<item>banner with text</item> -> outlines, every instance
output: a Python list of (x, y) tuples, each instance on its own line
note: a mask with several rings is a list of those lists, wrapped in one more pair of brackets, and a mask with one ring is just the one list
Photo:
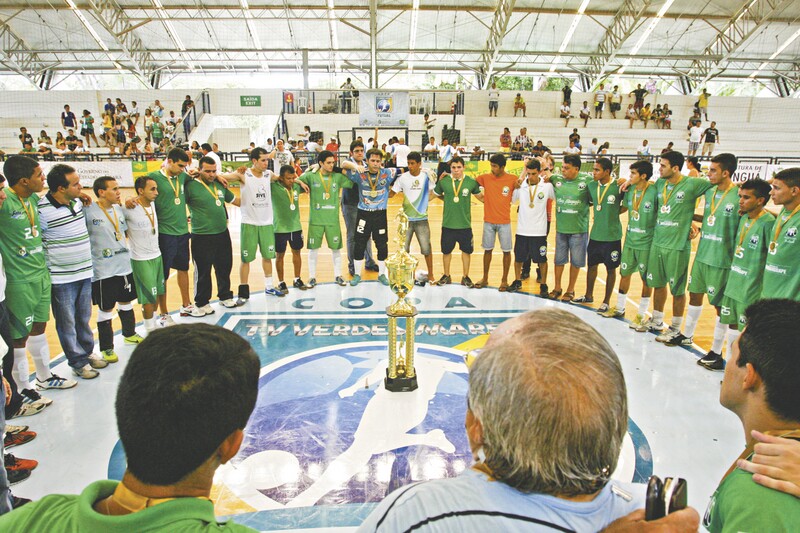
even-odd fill
[[(103, 176), (110, 176), (114, 178), (118, 181), (120, 187), (133, 187), (134, 181), (132, 169), (132, 165), (130, 161), (68, 161), (64, 163), (76, 169), (83, 187), (91, 187), (96, 179)], [(48, 173), (51, 168), (60, 162), (49, 162), (43, 161), (39, 163), (45, 175)]]
[(409, 93), (400, 91), (362, 91), (359, 96), (359, 107), (360, 111), (359, 126), (370, 127), (382, 127), (386, 126), (395, 127), (407, 127), (409, 118)]

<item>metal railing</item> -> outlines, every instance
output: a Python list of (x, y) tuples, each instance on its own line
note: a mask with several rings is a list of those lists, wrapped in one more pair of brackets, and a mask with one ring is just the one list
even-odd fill
[[(358, 114), (361, 101), (359, 90), (349, 91), (337, 89), (323, 90), (287, 89), (282, 92), (283, 103), (282, 110), (284, 114)], [(449, 114), (464, 115), (464, 91), (409, 91), (409, 115), (440, 114)]]

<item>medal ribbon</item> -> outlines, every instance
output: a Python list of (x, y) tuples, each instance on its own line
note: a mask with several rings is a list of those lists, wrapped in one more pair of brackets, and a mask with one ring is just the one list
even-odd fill
[(366, 172), (365, 174), (371, 190), (373, 193), (376, 192), (376, 188), (378, 183), (379, 177), (379, 173), (376, 173), (374, 183), (369, 172)]
[(783, 219), (783, 215), (786, 211), (786, 208), (784, 207), (776, 222), (775, 227), (776, 227), (772, 241), (773, 243), (777, 243), (778, 236), (779, 236), (783, 226), (785, 222), (787, 222), (793, 218), (796, 213), (800, 210), (800, 204), (794, 208), (794, 209), (784, 221)]
[(672, 190), (668, 195), (667, 192), (668, 183), (666, 184), (662, 194), (663, 200), (663, 204), (666, 205), (668, 204), (669, 200), (676, 190), (683, 178), (682, 174), (678, 181), (674, 186)]
[[(155, 227), (154, 212), (148, 212), (147, 208), (145, 208), (142, 204), (142, 207), (146, 215), (150, 222), (153, 232), (155, 232)], [(151, 209), (155, 209), (152, 206), (151, 204)]]
[(289, 199), (290, 206), (293, 205), (294, 205), (294, 200), (293, 193), (292, 189), (288, 189), (284, 187), (285, 190)]
[(637, 195), (638, 189), (634, 189), (633, 199), (632, 201), (633, 207), (633, 211), (638, 212), (640, 206), (644, 196), (646, 192), (650, 185), (650, 182), (646, 182), (645, 186), (641, 193), (641, 194), (638, 198), (638, 203), (637, 200)]
[[(722, 204), (724, 199), (727, 195), (735, 187), (731, 186), (724, 193), (720, 199), (718, 204), (715, 200), (716, 198), (716, 192), (712, 196), (710, 206), (710, 215), (714, 215), (720, 204)], [(719, 190), (717, 186), (717, 191)]]
[(205, 186), (204, 187), (214, 199), (215, 201), (219, 201), (219, 198), (217, 194), (216, 182), (212, 182), (213, 192), (212, 189), (201, 179), (199, 179), (195, 181), (198, 181), (201, 185)]
[(107, 210), (100, 205), (101, 210), (105, 216), (112, 225), (116, 234), (120, 234), (119, 223), (118, 215), (112, 204), (111, 208), (114, 214), (114, 220), (109, 216)]
[[(463, 177), (459, 180), (456, 180), (451, 174), (451, 179), (454, 197), (458, 197), (464, 182), (464, 177)], [(458, 181), (458, 187), (456, 187), (456, 182)]]
[(600, 190), (600, 182), (598, 181), (597, 185), (598, 205), (602, 205), (603, 200), (608, 191), (610, 186), (611, 186), (613, 180), (609, 179), (609, 182), (604, 186), (602, 194), (601, 194)]
[(743, 242), (756, 222), (760, 217), (764, 215), (765, 211), (761, 210), (763, 211), (754, 219), (746, 221), (743, 228), (743, 231), (741, 232), (737, 248), (741, 248)]
[(539, 183), (541, 183), (541, 178), (536, 184), (531, 193), (531, 189), (530, 186), (530, 182), (528, 182), (529, 187), (529, 196), (530, 204), (533, 204), (536, 193), (537, 192)]
[(175, 178), (175, 185), (173, 186), (172, 180), (173, 179), (168, 176), (165, 175), (170, 186), (173, 190), (175, 195), (175, 198), (178, 199), (180, 194), (180, 185), (179, 178), (177, 175)]
[(326, 181), (325, 177), (320, 172), (319, 177), (320, 175), (320, 180), (323, 186), (325, 194), (326, 194), (326, 198), (330, 198), (330, 189), (332, 184), (332, 180)]
[(9, 188), (5, 191), (15, 195), (20, 202), (28, 220), (32, 230), (35, 230), (35, 218), (34, 211), (35, 207), (31, 206), (29, 212), (29, 207), (27, 203), (29, 199), (23, 199), (18, 196), (14, 191)]

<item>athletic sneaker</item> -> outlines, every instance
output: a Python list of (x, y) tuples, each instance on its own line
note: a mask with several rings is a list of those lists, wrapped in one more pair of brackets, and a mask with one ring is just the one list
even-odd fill
[(340, 286), (345, 286), (348, 284), (347, 283), (343, 278), (342, 276), (336, 276), (334, 281), (335, 281), (336, 284)]
[(615, 307), (613, 308), (607, 308), (604, 312), (600, 313), (603, 317), (610, 318), (621, 318), (625, 316), (624, 311), (620, 311)]
[(272, 287), (264, 289), (265, 294), (271, 296), (281, 297), (285, 296), (283, 292), (273, 287)]
[(636, 314), (635, 318), (629, 324), (629, 328), (634, 329), (636, 329), (643, 324), (644, 321), (646, 320), (644, 316), (640, 314)]
[(361, 279), (361, 276), (356, 274), (357, 275), (353, 275), (353, 276), (349, 283), (350, 283), (351, 286), (356, 286), (360, 283)]
[(285, 282), (281, 281), (278, 286), (278, 290), (283, 294), (285, 295), (288, 294), (288, 287)]
[(549, 296), (549, 292), (548, 285), (546, 284), (540, 284), (540, 291), (539, 296), (543, 298), (548, 298)]
[(713, 351), (709, 351), (707, 354), (697, 361), (697, 364), (702, 366), (709, 363), (713, 362), (717, 359), (722, 358), (722, 355)]
[(104, 360), (108, 362), (109, 363), (114, 363), (118, 362), (118, 357), (114, 350), (112, 349), (107, 349), (109, 350), (104, 350), (101, 352)]
[[(638, 325), (634, 327), (635, 331), (640, 332), (648, 332), (652, 330), (650, 329), (658, 326), (652, 321), (652, 319), (643, 319)], [(663, 328), (663, 321), (661, 327), (656, 331), (661, 331)]]
[(226, 308), (233, 308), (237, 307), (237, 300), (233, 298), (232, 298), (220, 301), (220, 304)]
[[(52, 372), (51, 375), (47, 380), (40, 380), (36, 377), (35, 383), (36, 387), (41, 390), (50, 389), (68, 389), (76, 386), (77, 382), (71, 379), (63, 378)], [(26, 391), (22, 391), (23, 395)]]
[(681, 335), (679, 330), (675, 330), (670, 327), (670, 328), (660, 334), (656, 338), (657, 342), (665, 343), (665, 344), (672, 340), (675, 336)]
[(316, 278), (311, 278), (308, 283), (307, 287), (310, 289), (315, 287), (317, 284)]
[(304, 283), (300, 277), (293, 282), (293, 287), (294, 287), (300, 290), (306, 290), (308, 287)]
[(648, 331), (659, 334), (663, 333), (668, 329), (666, 325), (663, 321), (656, 323), (653, 319), (649, 319)]
[(580, 304), (587, 304), (592, 303), (594, 302), (593, 297), (581, 296), (579, 297), (573, 298), (571, 299), (571, 303)]
[(521, 280), (515, 280), (507, 287), (507, 292), (517, 292), (522, 288), (522, 284)]
[(693, 337), (687, 337), (680, 333), (668, 340), (663, 343), (667, 346), (691, 346), (693, 343)]
[[(10, 485), (13, 485), (25, 480), (30, 477), (32, 471), (28, 470), (17, 470), (15, 471), (7, 471), (7, 477)], [(12, 508), (15, 509), (19, 506), (23, 505), (30, 502), (32, 500), (21, 498), (17, 498), (16, 496), (12, 496)], [(18, 504), (17, 505), (17, 500), (27, 500), (23, 502)]]
[(378, 281), (382, 284), (386, 286), (390, 285), (389, 284), (389, 280), (385, 274), (381, 274), (378, 278)]
[(451, 284), (452, 280), (451, 281), (451, 276), (447, 275), (442, 275), (441, 278), (434, 284), (441, 286), (449, 284)]
[[(32, 389), (24, 389), (19, 392), (23, 398), (23, 403), (41, 403), (47, 406), (51, 405), (53, 403), (52, 399), (41, 396), (36, 390)], [(67, 381), (74, 381), (72, 380), (64, 380)]]
[(244, 305), (248, 302), (248, 298), (238, 297), (237, 297), (235, 301), (236, 305), (234, 306), (239, 307)]
[(104, 368), (108, 366), (109, 362), (103, 359), (92, 354), (89, 358), (89, 366), (94, 369), (100, 369)]
[(204, 313), (204, 315), (202, 316), (208, 315), (215, 314), (215, 311), (213, 307), (209, 303), (197, 309), (200, 311)]
[(726, 363), (724, 359), (720, 356), (712, 361), (700, 365), (705, 369), (713, 371), (722, 371), (725, 369)]
[(138, 344), (142, 342), (143, 342), (144, 338), (138, 334), (136, 333), (133, 335), (128, 337), (124, 337), (124, 342), (128, 344)]
[(170, 314), (163, 314), (158, 317), (157, 322), (158, 327), (167, 327), (175, 325), (176, 323)]
[(8, 453), (4, 455), (4, 464), (6, 471), (21, 470), (34, 470), (38, 465), (38, 461), (29, 459), (17, 458), (12, 454)]
[[(38, 402), (25, 403), (25, 397), (23, 397), (23, 402), (20, 406), (16, 413), (9, 418), (16, 418), (26, 416), (31, 416), (36, 414), (40, 412), (49, 405), (44, 403)], [(7, 429), (11, 426), (6, 426), (7, 430), (7, 433), (14, 433)], [(24, 427), (27, 431), (27, 426), (13, 426), (16, 427)]]
[(190, 303), (189, 305), (180, 307), (180, 317), (200, 317), (204, 316), (209, 313), (204, 313), (201, 309)]
[(601, 315), (609, 311), (609, 305), (605, 303), (603, 303), (596, 311), (597, 314), (601, 314)]
[(96, 378), (100, 373), (92, 368), (90, 364), (87, 364), (80, 368), (73, 368), (73, 373), (77, 376), (83, 379), (92, 379)]
[(474, 283), (472, 281), (468, 276), (464, 276), (461, 280), (461, 285), (465, 286), (468, 288), (472, 288), (474, 287)]
[(30, 431), (21, 432), (14, 434), (9, 435), (7, 434), (4, 439), (4, 448), (6, 449), (25, 444), (33, 440), (37, 436), (36, 432)]
[(6, 427), (6, 433), (9, 434), (14, 434), (19, 433), (24, 431), (28, 431), (29, 427), (30, 426), (22, 425), (13, 425), (7, 424)]

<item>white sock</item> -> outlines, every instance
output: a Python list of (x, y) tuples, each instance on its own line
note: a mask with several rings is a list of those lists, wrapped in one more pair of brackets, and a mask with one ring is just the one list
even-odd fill
[(617, 295), (617, 301), (616, 305), (617, 311), (622, 312), (624, 313), (626, 305), (627, 297), (628, 296), (624, 293), (618, 292)]
[(686, 322), (684, 335), (690, 338), (694, 335), (698, 322), (700, 316), (702, 311), (702, 305), (700, 306), (689, 305), (688, 310), (686, 316)]
[(716, 353), (721, 354), (727, 332), (730, 331), (732, 332), (728, 326), (720, 323), (719, 317), (717, 317), (714, 332), (713, 340), (711, 350)]
[(646, 314), (649, 307), (651, 297), (641, 297), (638, 309), (638, 314), (644, 317)]
[(658, 325), (663, 324), (664, 315), (663, 311), (654, 310), (652, 316), (652, 320), (655, 325)]
[(342, 261), (341, 250), (331, 250), (333, 262), (333, 269), (335, 277), (340, 277), (342, 272)]
[(29, 381), (30, 383), (30, 370), (26, 350), (25, 348), (14, 348), (14, 365), (12, 369), (12, 375), (20, 390), (27, 388), (30, 388)]
[(741, 333), (738, 329), (734, 330), (735, 329), (729, 329), (727, 336), (727, 349), (725, 355), (725, 360), (730, 360), (732, 353), (732, 346), (739, 337)]
[(385, 275), (387, 274), (387, 270), (386, 266), (385, 261), (378, 261), (379, 271), (379, 275)]
[(270, 275), (271, 276), (265, 276), (265, 288), (268, 289), (273, 288), (274, 284), (274, 276)]
[(354, 268), (355, 274), (361, 276), (363, 272), (363, 268), (365, 263), (365, 260), (361, 259), (363, 260), (354, 260)]
[(51, 361), (49, 348), (45, 334), (35, 335), (30, 335), (25, 346), (31, 354), (35, 365), (37, 378), (41, 381), (49, 379), (52, 375), (49, 365)]
[(316, 278), (316, 272), (318, 256), (318, 249), (309, 250), (308, 258), (309, 260), (309, 278)]
[(148, 333), (155, 329), (155, 318), (151, 318), (147, 319), (144, 319), (145, 328)]
[(679, 316), (673, 316), (670, 328), (675, 331), (680, 331), (683, 320), (683, 317)]

